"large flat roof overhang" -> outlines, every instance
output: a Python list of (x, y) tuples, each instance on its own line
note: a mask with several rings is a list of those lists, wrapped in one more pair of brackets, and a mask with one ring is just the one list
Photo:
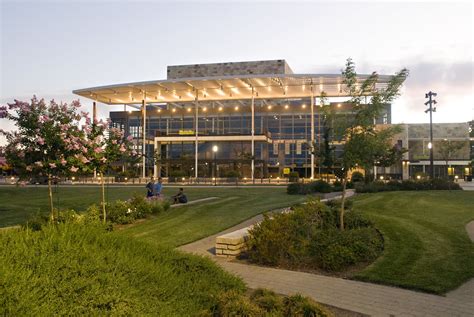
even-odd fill
[[(324, 91), (327, 97), (342, 97), (347, 96), (341, 75), (337, 74), (270, 74), (266, 75), (252, 75), (230, 76), (184, 78), (168, 80), (161, 80), (138, 82), (94, 87), (74, 90), (73, 93), (83, 97), (109, 105), (138, 104), (144, 100), (148, 103), (166, 103), (204, 101), (217, 101), (251, 99), (255, 99), (300, 98), (318, 96)], [(387, 75), (379, 75), (375, 88), (377, 89), (386, 87), (391, 77)], [(361, 83), (371, 75), (357, 75), (357, 81)]]

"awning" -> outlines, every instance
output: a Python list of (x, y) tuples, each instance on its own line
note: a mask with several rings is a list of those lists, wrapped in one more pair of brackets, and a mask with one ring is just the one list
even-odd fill
[[(269, 75), (252, 75), (184, 78), (169, 80), (160, 80), (110, 85), (74, 90), (73, 93), (92, 100), (111, 105), (118, 104), (139, 104), (144, 100), (149, 103), (193, 102), (197, 100), (212, 101), (251, 99), (253, 94), (255, 99), (300, 98), (318, 96), (324, 91), (328, 97), (340, 97), (347, 96), (341, 75), (335, 74), (273, 74)], [(375, 88), (385, 88), (392, 76), (380, 75)], [(357, 79), (360, 84), (371, 75), (357, 75)]]

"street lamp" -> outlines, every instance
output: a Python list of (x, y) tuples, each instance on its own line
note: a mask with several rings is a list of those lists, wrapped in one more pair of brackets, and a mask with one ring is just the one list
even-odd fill
[(437, 94), (436, 93), (429, 91), (429, 93), (426, 93), (424, 97), (428, 99), (428, 101), (424, 103), (429, 107), (425, 111), (425, 113), (430, 113), (430, 141), (428, 145), (428, 147), (430, 151), (430, 173), (431, 179), (434, 179), (434, 174), (433, 143), (433, 139), (432, 118), (432, 113), (436, 111), (436, 107), (432, 107), (437, 104), (436, 100), (432, 98), (437, 96)]
[(214, 163), (213, 176), (214, 184), (216, 187), (217, 183), (217, 170), (216, 157), (218, 150), (218, 146), (216, 145), (215, 144), (212, 148), (212, 150), (214, 154)]

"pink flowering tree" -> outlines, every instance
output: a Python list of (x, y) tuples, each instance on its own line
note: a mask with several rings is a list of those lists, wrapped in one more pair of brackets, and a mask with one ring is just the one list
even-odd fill
[(105, 196), (105, 173), (115, 164), (128, 164), (133, 165), (137, 163), (139, 159), (139, 155), (133, 148), (132, 136), (125, 138), (122, 130), (112, 127), (109, 122), (99, 121), (91, 122), (91, 119), (84, 113), (86, 122), (81, 128), (84, 134), (83, 145), (80, 147), (87, 150), (83, 153), (74, 156), (74, 160), (76, 164), (75, 169), (78, 170), (79, 168), (84, 172), (90, 172), (97, 171), (100, 175), (102, 191), (102, 200), (103, 220), (105, 224), (107, 218)]
[(0, 130), (0, 134), (6, 137), (7, 145), (2, 149), (5, 154), (7, 161), (22, 178), (34, 176), (43, 176), (48, 178), (48, 190), (50, 209), (50, 216), (51, 222), (55, 219), (51, 184), (54, 177), (62, 176), (74, 171), (75, 157), (85, 152), (81, 145), (83, 133), (79, 128), (80, 115), (77, 110), (80, 106), (79, 101), (75, 101), (70, 104), (57, 103), (53, 100), (47, 104), (43, 99), (39, 100), (34, 96), (31, 102), (15, 101), (7, 106), (0, 107), (0, 118), (5, 118), (14, 122), (16, 130), (9, 132)]

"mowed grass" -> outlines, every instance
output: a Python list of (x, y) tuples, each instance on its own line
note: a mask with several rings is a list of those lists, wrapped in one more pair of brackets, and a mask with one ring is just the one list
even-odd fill
[(383, 255), (375, 262), (356, 276), (357, 279), (441, 294), (453, 289), (474, 277), (474, 245), (469, 238), (465, 229), (465, 224), (474, 219), (474, 192), (448, 191), (424, 191), (422, 192), (389, 192), (374, 194), (365, 194), (355, 198), (354, 206), (373, 220), (385, 238), (385, 249)]
[[(49, 213), (48, 189), (44, 186), (28, 186), (23, 188), (19, 187), (4, 186), (0, 186), (0, 227), (16, 225), (24, 223), (30, 216), (38, 212)], [(90, 205), (94, 203), (100, 204), (101, 200), (101, 188), (97, 186), (85, 187), (80, 186), (74, 187), (55, 187), (53, 189), (53, 202), (56, 208), (63, 210), (68, 208), (72, 208), (77, 211), (85, 210)], [(145, 194), (145, 187), (108, 187), (106, 190), (106, 196), (109, 201), (113, 201), (117, 199), (128, 199), (135, 193), (140, 193)]]
[(140, 239), (156, 245), (173, 247), (189, 243), (222, 231), (247, 219), (266, 211), (286, 207), (305, 200), (304, 196), (286, 195), (286, 188), (217, 188), (215, 189), (200, 189), (208, 192), (207, 197), (214, 196), (218, 199), (187, 206), (171, 209), (151, 219), (121, 231), (120, 234)]
[[(30, 186), (23, 188), (7, 186), (0, 186), (0, 227), (10, 226), (24, 223), (31, 215), (39, 211), (45, 213), (49, 213), (49, 205), (47, 187), (43, 186)], [(101, 199), (101, 188), (98, 186), (73, 186), (69, 187), (53, 187), (53, 197), (55, 208), (63, 209), (72, 208), (77, 211), (85, 210), (90, 205), (95, 203), (100, 205)], [(132, 195), (137, 194), (146, 195), (145, 185), (141, 186), (117, 187), (110, 186), (106, 188), (106, 200), (111, 202), (119, 199), (124, 200), (129, 199)], [(207, 189), (190, 188), (185, 190), (190, 200), (207, 197), (212, 193)], [(165, 196), (170, 196), (175, 194), (179, 188), (171, 187), (165, 187), (164, 192)]]
[(217, 305), (219, 296), (229, 290), (235, 291), (237, 296), (245, 291), (245, 285), (240, 279), (225, 272), (209, 259), (182, 253), (172, 249), (155, 246), (107, 232), (103, 226), (68, 224), (62, 224), (55, 226), (45, 226), (42, 231), (8, 230), (0, 231), (0, 316), (54, 316), (63, 315), (86, 316), (198, 316), (211, 316), (213, 307)]
[[(120, 231), (121, 234), (142, 239), (157, 245), (175, 247), (211, 235), (241, 222), (253, 216), (268, 210), (289, 206), (294, 203), (304, 201), (305, 197), (287, 195), (285, 187), (265, 188), (210, 187), (206, 188), (186, 187), (185, 191), (190, 201), (208, 197), (217, 197), (217, 199), (179, 208), (173, 208), (168, 211), (130, 228)], [(0, 199), (2, 203), (0, 207), (0, 227), (9, 226), (24, 223), (30, 215), (40, 210), (44, 213), (48, 213), (48, 206), (47, 187), (29, 187), (25, 188), (7, 187), (0, 187)], [(100, 203), (100, 187), (58, 187), (54, 196), (55, 205), (61, 209), (72, 208), (77, 211), (85, 210), (90, 204)], [(108, 200), (127, 199), (136, 193), (145, 195), (145, 187), (108, 187), (106, 191)], [(178, 187), (164, 187), (164, 197), (169, 197), (178, 192)]]

